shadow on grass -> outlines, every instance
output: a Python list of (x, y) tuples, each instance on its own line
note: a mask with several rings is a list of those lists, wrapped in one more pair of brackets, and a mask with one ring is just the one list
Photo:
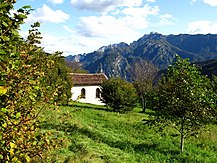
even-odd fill
[(58, 124), (56, 124), (45, 122), (41, 124), (40, 127), (41, 128), (47, 130), (53, 129), (57, 131), (70, 132), (72, 132), (77, 131), (77, 127), (78, 128), (76, 124), (66, 123), (56, 125)]
[(75, 104), (71, 107), (81, 108), (82, 110), (82, 108), (89, 109), (101, 110), (105, 111), (112, 112), (112, 110), (105, 106), (101, 105), (86, 104), (81, 103), (83, 104), (79, 103), (73, 103)]
[[(153, 152), (157, 152), (166, 155), (171, 155), (173, 159), (178, 160), (180, 159), (180, 154), (178, 150), (172, 150), (165, 146), (165, 149), (164, 147), (160, 147), (157, 141), (151, 140), (150, 139), (140, 143), (134, 143), (131, 141), (125, 140), (127, 141), (121, 140), (115, 140), (109, 137), (91, 129), (87, 128), (82, 128), (78, 126), (75, 124), (66, 123), (59, 125), (51, 124), (47, 123), (41, 126), (45, 129), (53, 129), (67, 133), (71, 134), (69, 135), (78, 134), (84, 135), (86, 136), (92, 140), (98, 143), (103, 143), (107, 145), (112, 148), (117, 148), (124, 151), (130, 152), (134, 152), (146, 154), (153, 154)], [(82, 154), (87, 152), (86, 149), (87, 147), (85, 143), (80, 143), (75, 140), (72, 140), (72, 144), (67, 148), (72, 152), (78, 153)]]
[[(165, 149), (159, 147), (159, 144), (149, 140), (147, 142), (139, 143), (134, 143), (130, 141), (122, 141), (118, 140), (118, 141), (110, 139), (110, 138), (103, 135), (99, 133), (86, 128), (74, 128), (73, 132), (77, 132), (86, 136), (94, 141), (95, 141), (98, 143), (103, 143), (113, 148), (117, 148), (121, 150), (130, 152), (131, 151), (148, 154), (153, 153), (150, 151), (156, 151), (163, 154), (168, 155), (168, 153), (175, 156), (179, 154), (179, 151), (175, 150), (171, 150), (167, 148), (163, 148)], [(80, 148), (80, 144), (75, 145), (72, 143), (72, 144), (69, 148), (69, 150), (74, 151), (80, 150), (75, 148)]]
[(141, 112), (142, 113), (147, 114), (149, 116), (155, 116), (156, 115), (154, 111), (147, 110), (149, 111)]

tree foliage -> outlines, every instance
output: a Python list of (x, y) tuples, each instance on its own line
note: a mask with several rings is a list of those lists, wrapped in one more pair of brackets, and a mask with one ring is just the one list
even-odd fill
[(69, 68), (71, 73), (88, 73), (88, 71), (83, 69), (82, 66), (83, 65), (79, 62), (66, 60), (65, 62), (66, 64)]
[(126, 112), (132, 110), (135, 105), (137, 97), (136, 91), (132, 84), (124, 80), (120, 79), (110, 78), (110, 79), (106, 81), (101, 85), (102, 91), (102, 100), (105, 104), (113, 109), (113, 111), (122, 112)]
[(67, 105), (71, 98), (71, 93), (72, 81), (70, 76), (69, 75), (70, 70), (68, 68), (65, 63), (64, 57), (61, 56), (62, 53), (61, 52), (57, 52), (53, 54), (47, 54), (47, 56), (46, 56), (48, 63), (46, 64), (50, 66), (49, 67), (46, 71), (46, 80), (45, 84), (48, 85), (49, 85), (48, 90), (53, 93), (53, 97), (49, 100), (53, 103), (53, 102), (58, 105)]
[[(59, 56), (55, 54), (47, 55), (40, 46), (36, 45), (40, 42), (41, 37), (38, 28), (40, 24), (38, 23), (33, 24), (31, 29), (29, 31), (29, 36), (24, 40), (19, 34), (20, 25), (24, 23), (24, 20), (31, 10), (30, 6), (25, 6), (12, 14), (14, 0), (0, 1), (0, 81), (0, 158), (1, 162), (29, 162), (34, 156), (41, 156), (43, 150), (46, 150), (49, 145), (49, 141), (44, 137), (44, 133), (40, 133), (38, 130), (38, 120), (37, 118), (48, 102), (55, 102), (63, 99), (68, 96), (67, 91), (61, 89), (66, 85), (71, 85), (66, 81), (65, 70), (61, 66), (63, 65)], [(58, 71), (65, 71), (58, 73), (58, 77), (52, 75), (57, 73), (51, 73), (56, 68), (56, 64), (58, 64)]]
[(154, 89), (154, 81), (156, 77), (157, 73), (157, 69), (153, 64), (143, 60), (139, 60), (138, 62), (134, 63), (134, 64), (131, 69), (131, 75), (133, 79), (133, 83), (136, 89), (141, 100), (143, 111), (144, 113), (145, 111), (145, 110), (152, 102), (152, 97)]
[(183, 60), (177, 56), (177, 61), (173, 65), (169, 67), (166, 75), (161, 81), (159, 85), (158, 100), (156, 104), (156, 120), (163, 123), (163, 125), (169, 124), (176, 128), (180, 134), (181, 142), (180, 147), (182, 152), (184, 148), (184, 139), (189, 136), (197, 134), (202, 128), (204, 126), (215, 118), (215, 105), (213, 93), (211, 86), (210, 80), (206, 76), (202, 76), (196, 67), (190, 63), (187, 59)]

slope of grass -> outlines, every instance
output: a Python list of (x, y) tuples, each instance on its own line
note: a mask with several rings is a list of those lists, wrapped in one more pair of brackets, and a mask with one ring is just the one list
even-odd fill
[(171, 128), (167, 128), (162, 132), (158, 132), (157, 128), (151, 128), (143, 123), (143, 119), (148, 117), (148, 115), (153, 113), (149, 111), (145, 114), (140, 112), (140, 108), (135, 108), (134, 111), (126, 114), (122, 114), (109, 111), (105, 107), (78, 103), (70, 107), (65, 107), (51, 108), (43, 112), (41, 128), (44, 132), (48, 132), (52, 138), (56, 140), (57, 146), (55, 150), (51, 148), (43, 162), (55, 162), (62, 163), (67, 162), (78, 163), (82, 162), (95, 163), (114, 163), (159, 162), (217, 162), (217, 126), (215, 125), (209, 127), (208, 131), (203, 133), (197, 137), (193, 137), (186, 140), (185, 151), (181, 156), (179, 153), (179, 137), (176, 136), (176, 132)]

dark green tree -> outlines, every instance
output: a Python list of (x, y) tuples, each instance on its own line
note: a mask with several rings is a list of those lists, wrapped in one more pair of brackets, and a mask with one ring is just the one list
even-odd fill
[[(71, 98), (72, 79), (71, 78), (69, 74), (70, 71), (68, 67), (67, 67), (63, 56), (60, 55), (63, 53), (59, 52), (57, 52), (53, 54), (47, 54), (48, 61), (52, 61), (50, 62), (49, 63), (49, 69), (47, 69), (46, 74), (46, 85), (49, 85), (49, 90), (55, 94), (55, 95), (51, 100), (51, 102), (53, 102), (58, 105), (67, 105)], [(53, 90), (56, 90), (54, 93)]]
[(179, 57), (177, 57), (177, 61), (171, 66), (168, 69), (166, 76), (160, 81), (158, 94), (158, 98), (155, 109), (156, 109), (156, 122), (160, 122), (163, 126), (170, 125), (178, 131), (180, 135), (180, 149), (183, 153), (184, 145), (184, 139), (189, 136), (197, 134), (208, 123), (212, 121), (215, 117), (215, 105), (213, 93), (211, 86), (210, 80), (206, 76), (202, 76), (200, 72), (195, 66), (190, 63), (187, 59), (183, 60)]
[(137, 96), (136, 91), (132, 84), (124, 80), (120, 79), (110, 78), (110, 79), (106, 81), (101, 85), (102, 91), (102, 100), (105, 104), (113, 109), (113, 111), (122, 112), (126, 112), (132, 110), (136, 103)]

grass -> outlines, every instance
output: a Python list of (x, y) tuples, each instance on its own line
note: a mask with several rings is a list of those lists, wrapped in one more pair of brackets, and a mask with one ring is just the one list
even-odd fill
[(212, 163), (217, 162), (217, 125), (210, 125), (208, 131), (203, 133), (197, 137), (192, 137), (186, 140), (184, 153), (181, 155), (179, 152), (179, 137), (177, 137), (175, 131), (171, 128), (167, 128), (162, 132), (157, 132), (157, 128), (146, 126), (142, 120), (152, 113), (149, 109), (146, 114), (140, 112), (141, 108), (136, 108), (131, 113), (123, 114), (109, 111), (105, 107), (87, 104), (77, 103), (70, 107), (65, 107), (51, 108), (43, 112), (42, 117), (41, 130), (50, 134), (52, 138), (56, 140), (57, 144), (56, 149), (52, 149), (48, 151), (46, 157), (40, 162), (75, 163), (133, 163), (137, 163), (177, 162), (208, 162)]

